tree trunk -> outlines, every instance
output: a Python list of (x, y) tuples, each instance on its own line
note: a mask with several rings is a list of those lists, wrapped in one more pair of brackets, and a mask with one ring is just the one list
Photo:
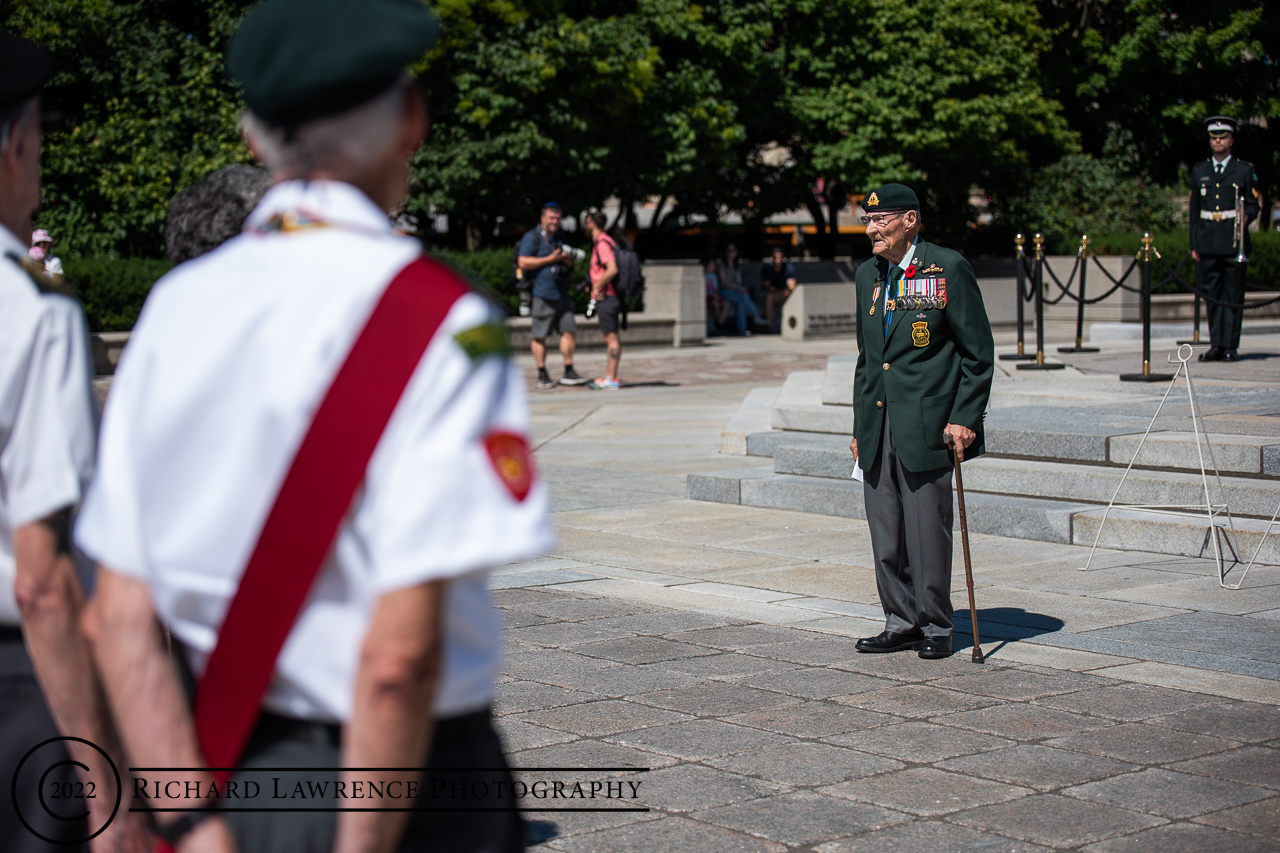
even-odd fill
[(618, 212), (613, 221), (606, 229), (611, 230), (624, 222), (628, 212), (633, 203), (625, 198), (620, 200), (620, 204)]
[(662, 218), (669, 196), (663, 195), (655, 209), (650, 222), (649, 231), (656, 231), (662, 223)]
[(834, 250), (830, 236), (827, 230), (826, 218), (815, 196), (806, 200), (806, 207), (814, 220), (815, 226), (814, 244), (820, 259), (828, 260), (834, 258)]
[(466, 227), (466, 247), (468, 251), (474, 251), (480, 248), (484, 237), (484, 226), (479, 220), (473, 219), (468, 219)]
[(838, 219), (840, 210), (843, 206), (846, 198), (844, 188), (833, 181), (829, 186), (826, 195), (829, 213), (828, 229), (830, 250), (830, 259), (834, 259), (838, 248), (839, 230), (839, 224)]

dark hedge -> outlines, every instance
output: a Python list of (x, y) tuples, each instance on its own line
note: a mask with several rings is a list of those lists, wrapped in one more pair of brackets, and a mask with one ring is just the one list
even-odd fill
[[(66, 279), (80, 295), (91, 332), (130, 331), (135, 323), (152, 285), (174, 266), (167, 260), (90, 257), (63, 259)], [(518, 313), (518, 295), (510, 282), (512, 254), (511, 249), (490, 249), (467, 252), (438, 249), (433, 255), (459, 270), (483, 292), (513, 316)], [(571, 296), (577, 313), (585, 312), (588, 296), (573, 290)], [(586, 275), (586, 263), (579, 263), (574, 271), (573, 282), (581, 281)]]
[(67, 282), (75, 288), (81, 298), (90, 330), (94, 332), (130, 331), (137, 319), (143, 304), (153, 284), (174, 266), (167, 260), (90, 257), (64, 259), (63, 264)]

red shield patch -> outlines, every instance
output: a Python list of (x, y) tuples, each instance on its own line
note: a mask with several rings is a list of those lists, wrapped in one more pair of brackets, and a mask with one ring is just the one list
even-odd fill
[(526, 439), (521, 435), (507, 431), (493, 431), (484, 438), (484, 444), (494, 469), (502, 483), (518, 502), (522, 502), (530, 492), (533, 482), (533, 468)]

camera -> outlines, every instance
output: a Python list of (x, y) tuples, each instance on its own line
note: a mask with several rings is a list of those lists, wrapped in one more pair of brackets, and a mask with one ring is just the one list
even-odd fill
[(571, 262), (569, 266), (563, 263), (556, 263), (555, 273), (557, 281), (562, 284), (566, 284), (572, 281), (573, 269), (572, 264), (575, 264), (585, 259), (586, 255), (585, 251), (571, 246), (563, 245), (559, 247), (565, 254)]

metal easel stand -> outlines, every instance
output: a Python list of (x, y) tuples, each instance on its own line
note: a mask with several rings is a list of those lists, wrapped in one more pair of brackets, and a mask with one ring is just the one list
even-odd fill
[(1228, 589), (1237, 590), (1241, 587), (1249, 571), (1252, 567), (1266, 539), (1275, 525), (1280, 514), (1280, 504), (1269, 523), (1254, 552), (1241, 577), (1239, 582), (1233, 586), (1227, 586)]
[[(1225, 515), (1230, 530), (1234, 533), (1234, 522), (1226, 501), (1225, 491), (1195, 394), (1188, 363), (1193, 355), (1191, 345), (1185, 344), (1179, 347), (1176, 360), (1171, 356), (1167, 357), (1168, 362), (1178, 366), (1164, 395), (1135, 452), (1111, 498), (1098, 529), (1086, 566), (1078, 570), (1085, 571), (1089, 570), (1106, 522), (1113, 509), (1156, 513), (1192, 518), (1204, 518), (1207, 522), (1205, 538), (1200, 551), (1201, 558), (1212, 541), (1220, 588), (1239, 589), (1244, 577), (1234, 587), (1225, 582), (1226, 573), (1240, 562), (1227, 530), (1222, 526), (1219, 516)], [(1204, 498), (1204, 503), (1197, 505), (1124, 505), (1115, 502), (1125, 482), (1180, 375), (1185, 376), (1188, 396), (1196, 438)], [(1222, 504), (1212, 503), (1205, 459), (1206, 448), (1213, 468)], [(1227, 567), (1224, 557), (1224, 544), (1232, 559), (1231, 565)]]

